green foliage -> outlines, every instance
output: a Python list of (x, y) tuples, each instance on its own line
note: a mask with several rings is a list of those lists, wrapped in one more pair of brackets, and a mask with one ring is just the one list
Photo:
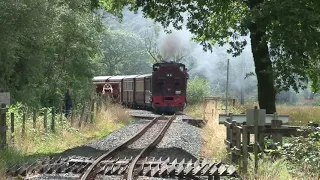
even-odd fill
[(108, 12), (120, 18), (122, 18), (122, 11), (123, 7), (129, 4), (135, 3), (134, 2), (134, 0), (91, 0), (91, 4), (93, 9), (102, 8), (107, 12)]
[[(182, 62), (186, 64), (190, 70), (191, 65), (195, 60), (192, 54), (191, 54), (193, 46), (190, 45), (190, 43), (179, 43), (182, 39), (182, 37), (178, 37), (179, 33), (175, 32), (175, 34), (167, 35), (166, 40), (162, 37), (160, 37), (160, 33), (163, 29), (159, 23), (156, 23), (149, 19), (146, 19), (143, 17), (141, 12), (134, 14), (126, 8), (122, 11), (124, 16), (121, 20), (121, 23), (112, 17), (106, 16), (103, 20), (109, 23), (105, 25), (107, 25), (111, 30), (125, 30), (129, 32), (133, 32), (141, 37), (142, 42), (140, 46), (145, 52), (148, 56), (148, 61), (151, 65), (151, 63), (159, 62), (163, 60), (167, 60), (172, 57), (176, 62)], [(164, 53), (169, 51), (164, 50), (166, 45), (170, 45), (170, 40), (177, 43), (178, 47), (175, 47), (175, 50), (166, 57), (166, 53)], [(161, 43), (165, 44), (161, 48)], [(159, 51), (162, 49), (162, 52)], [(196, 43), (192, 44), (195, 45)]]
[(102, 40), (102, 45), (101, 45), (103, 56), (99, 61), (96, 74), (112, 75), (121, 74), (127, 74), (125, 75), (134, 74), (145, 73), (146, 70), (151, 68), (147, 63), (147, 55), (143, 47), (143, 42), (141, 37), (134, 33), (129, 31), (121, 30), (109, 30), (104, 33)]
[[(292, 87), (296, 90), (304, 85), (309, 74), (314, 83), (313, 88), (318, 81), (319, 74), (317, 73), (320, 48), (317, 43), (320, 37), (319, 32), (320, 25), (319, 18), (319, 13), (320, 7), (319, 2), (315, 0), (309, 1), (290, 0), (260, 1), (248, 0), (250, 1), (236, 1), (232, 0), (222, 1), (197, 1), (184, 0), (180, 1), (138, 1), (135, 5), (135, 9), (141, 8), (145, 14), (160, 23), (165, 27), (172, 26), (177, 29), (182, 29), (182, 22), (186, 21), (187, 28), (195, 35), (194, 39), (198, 41), (203, 45), (205, 49), (211, 49), (213, 44), (217, 43), (221, 45), (229, 42), (232, 48), (228, 52), (236, 56), (240, 54), (247, 41), (239, 41), (239, 36), (248, 34), (248, 30), (254, 21), (257, 25), (260, 32), (265, 32), (263, 39), (270, 43), (270, 50), (271, 56), (274, 62), (276, 82), (279, 89), (284, 90)], [(186, 20), (180, 13), (188, 13), (190, 16)]]
[[(290, 172), (299, 176), (304, 176), (302, 172), (309, 173), (310, 176), (319, 176), (320, 160), (320, 131), (313, 127), (306, 127), (301, 130), (301, 136), (289, 138), (287, 143), (282, 146), (278, 146), (276, 150), (268, 150), (271, 155), (279, 157), (280, 156), (284, 159), (291, 164), (289, 167)], [(272, 141), (267, 141), (266, 146), (273, 145)]]
[(210, 94), (209, 90), (210, 88), (208, 81), (206, 79), (198, 77), (193, 78), (195, 79), (190, 79), (188, 80), (187, 91), (187, 103), (190, 104), (194, 104), (203, 102), (204, 98)]
[(165, 28), (169, 29), (173, 27), (180, 30), (184, 24), (194, 35), (194, 39), (204, 46), (204, 50), (212, 50), (212, 46), (217, 43), (221, 45), (228, 43), (232, 47), (227, 51), (234, 56), (238, 56), (242, 51), (247, 43), (246, 39), (241, 41), (240, 37), (250, 34), (252, 51), (255, 63), (259, 94), (258, 98), (260, 107), (266, 109), (268, 113), (275, 112), (275, 93), (284, 90), (288, 90), (291, 88), (297, 91), (301, 88), (305, 88), (308, 80), (312, 80), (312, 87), (315, 91), (320, 90), (319, 71), (319, 59), (320, 23), (319, 18), (320, 4), (318, 0), (274, 0), (270, 1), (258, 0), (236, 1), (238, 0), (218, 0), (214, 1), (204, 0), (200, 1), (190, 0), (169, 1), (163, 0), (154, 1), (140, 0), (134, 4), (134, 10), (142, 9), (145, 15), (162, 24)]
[(0, 70), (0, 91), (11, 91), (14, 102), (22, 101), (28, 105), (37, 106), (58, 106), (63, 98), (65, 92), (67, 88), (72, 88), (75, 96), (80, 97), (86, 95), (90, 87), (90, 81), (93, 74), (92, 70), (93, 60), (99, 52), (99, 39), (102, 28), (99, 17), (93, 14), (88, 7), (90, 2), (89, 0), (82, 1), (78, 0), (65, 1), (59, 0), (37, 0), (33, 1), (0, 1), (0, 8), (1, 13), (0, 17), (1, 23), (0, 29), (2, 42), (0, 46), (0, 59), (1, 63)]

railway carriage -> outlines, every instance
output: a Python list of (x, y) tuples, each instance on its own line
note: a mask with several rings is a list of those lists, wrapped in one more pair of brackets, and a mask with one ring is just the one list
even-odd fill
[(130, 107), (134, 107), (135, 103), (135, 93), (136, 77), (139, 75), (132, 75), (124, 77), (123, 82), (123, 89), (122, 94), (123, 98), (122, 99), (122, 103)]
[(186, 93), (188, 74), (184, 64), (172, 62), (163, 62), (161, 63), (155, 63), (152, 68), (153, 68), (152, 74), (120, 76), (100, 76), (94, 77), (93, 81), (96, 86), (96, 91), (99, 93), (106, 94), (113, 99), (113, 102), (117, 102), (132, 108), (150, 108), (159, 113), (166, 112), (171, 112), (182, 111), (186, 106)]
[(151, 107), (150, 97), (151, 93), (151, 81), (152, 75), (150, 74), (146, 74), (144, 75), (140, 75), (136, 77), (136, 82), (135, 95), (135, 99), (136, 107), (140, 107), (145, 108)]
[(92, 79), (93, 83), (96, 87), (96, 93), (100, 94), (103, 93), (103, 89), (107, 81), (110, 77), (113, 77), (111, 76), (97, 76)]
[(121, 103), (123, 100), (123, 91), (122, 93), (123, 85), (123, 79), (127, 76), (114, 76), (110, 77), (107, 81), (112, 87), (112, 94), (111, 92), (112, 101), (117, 103)]

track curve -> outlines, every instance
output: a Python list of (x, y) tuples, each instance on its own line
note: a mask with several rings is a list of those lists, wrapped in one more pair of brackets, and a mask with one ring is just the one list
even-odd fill
[[(89, 180), (94, 179), (97, 173), (95, 169), (99, 163), (107, 158), (111, 156), (110, 155), (120, 150), (121, 149), (128, 147), (128, 146), (136, 141), (140, 138), (155, 124), (160, 120), (162, 119), (166, 119), (171, 120), (167, 122), (164, 127), (158, 135), (157, 137), (162, 135), (163, 137), (162, 131), (163, 133), (164, 128), (168, 128), (174, 119), (173, 117), (169, 118), (162, 115), (158, 117), (156, 117), (151, 121), (143, 128), (137, 133), (129, 139), (123, 143), (116, 147), (115, 147), (106, 153), (97, 158), (88, 168), (80, 177), (81, 180)], [(154, 138), (156, 139), (152, 142), (157, 141), (158, 138)], [(148, 148), (150, 146), (149, 144)]]
[(129, 167), (129, 168), (126, 179), (128, 180), (132, 180), (134, 177), (134, 168), (139, 159), (148, 154), (151, 150), (157, 146), (157, 145), (162, 139), (164, 135), (172, 123), (175, 118), (175, 114), (174, 116), (170, 117), (167, 122), (163, 127), (159, 133), (150, 144), (139, 153), (131, 163)]

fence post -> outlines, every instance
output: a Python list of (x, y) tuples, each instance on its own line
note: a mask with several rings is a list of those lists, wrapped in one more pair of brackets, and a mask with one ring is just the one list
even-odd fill
[(0, 115), (0, 149), (2, 149), (6, 148), (7, 144), (7, 136), (6, 132), (7, 130), (6, 119), (6, 115), (7, 109), (5, 104), (1, 104)]
[(236, 137), (235, 145), (236, 149), (235, 159), (240, 165), (239, 161), (241, 160), (241, 127), (240, 127), (237, 125), (235, 125)]
[(236, 159), (236, 154), (234, 153), (232, 149), (234, 149), (234, 148), (236, 145), (237, 137), (236, 122), (235, 120), (232, 120), (231, 131), (231, 149), (232, 147), (231, 152), (231, 162), (236, 162), (237, 158)]
[(33, 129), (36, 129), (36, 114), (37, 114), (36, 110), (33, 110)]
[(52, 107), (52, 116), (51, 127), (51, 131), (54, 132), (55, 132), (55, 109), (56, 108)]
[(10, 138), (12, 143), (14, 143), (14, 113), (11, 113), (11, 137)]
[[(278, 120), (277, 112), (276, 114), (275, 112), (273, 120), (271, 120), (271, 128), (273, 129), (277, 129), (281, 127), (282, 123), (282, 121), (280, 120)], [(282, 144), (282, 134), (280, 133), (272, 133), (272, 139), (274, 143), (280, 143), (281, 146)], [(275, 144), (274, 146), (273, 144), (273, 148), (276, 148)]]
[(90, 114), (86, 113), (85, 124), (86, 125), (88, 121), (89, 117), (89, 115)]
[(86, 103), (84, 103), (83, 106), (81, 113), (81, 114), (78, 124), (79, 129), (80, 128), (82, 123), (85, 110), (86, 106)]
[(242, 169), (243, 173), (246, 173), (247, 172), (248, 160), (248, 134), (247, 127), (248, 126), (244, 125), (241, 127), (243, 128), (242, 135), (242, 155), (243, 159), (242, 160), (243, 164), (242, 165)]
[(92, 100), (91, 109), (90, 123), (93, 123), (94, 115), (94, 106), (95, 108), (94, 104), (95, 104), (94, 100)]
[(47, 116), (48, 110), (46, 107), (44, 110), (44, 127), (46, 133), (47, 131)]
[(22, 125), (22, 132), (21, 136), (24, 137), (25, 135), (25, 126), (26, 116), (26, 112), (23, 112)]
[(96, 117), (98, 115), (99, 111), (99, 99), (97, 99), (96, 106), (95, 110), (96, 108), (96, 113), (95, 111)]
[[(62, 131), (63, 129), (63, 105), (61, 105), (60, 110), (60, 120), (59, 118), (60, 123), (59, 121)], [(69, 116), (66, 117), (69, 118)]]
[[(231, 138), (232, 140), (231, 135), (232, 135), (231, 126), (229, 129), (226, 125), (226, 139), (229, 143), (230, 141), (230, 143), (226, 149), (228, 152), (229, 150), (229, 149), (231, 146)], [(226, 120), (227, 122), (231, 123), (231, 121), (230, 117), (227, 117)]]

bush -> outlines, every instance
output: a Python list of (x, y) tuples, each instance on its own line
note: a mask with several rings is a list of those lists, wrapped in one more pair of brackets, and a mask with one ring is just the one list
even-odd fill
[[(289, 172), (296, 176), (304, 177), (307, 173), (311, 177), (319, 177), (320, 175), (319, 171), (320, 165), (320, 133), (319, 129), (312, 127), (306, 127), (301, 129), (301, 136), (297, 137), (289, 138), (287, 143), (284, 143), (283, 147), (279, 146), (276, 150), (269, 150), (270, 155), (277, 157), (281, 156), (280, 157), (290, 163), (288, 165)], [(269, 144), (273, 144), (271, 141)]]
[(194, 104), (198, 103), (203, 102), (205, 96), (207, 96), (210, 94), (209, 91), (210, 88), (209, 83), (206, 79), (199, 77), (195, 77), (194, 79), (190, 80), (188, 80), (187, 93), (187, 103), (190, 104)]

